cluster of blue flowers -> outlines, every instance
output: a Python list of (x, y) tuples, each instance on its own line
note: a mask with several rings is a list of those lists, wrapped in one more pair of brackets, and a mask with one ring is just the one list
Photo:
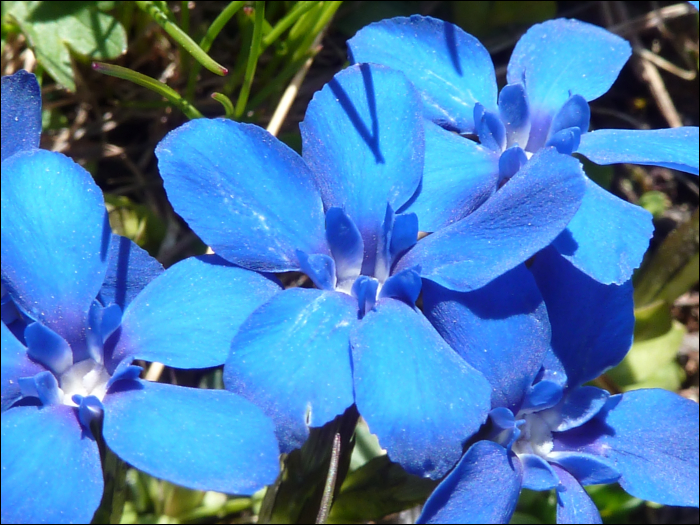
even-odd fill
[[(555, 20), (534, 26), (518, 41), (508, 68), (508, 83), (498, 94), (492, 61), (481, 43), (454, 25), (424, 16), (387, 20), (365, 27), (349, 43), (352, 65), (339, 73), (312, 99), (301, 127), (304, 153), (300, 156), (259, 127), (221, 119), (196, 119), (169, 133), (155, 151), (171, 205), (217, 255), (187, 259), (166, 270), (130, 241), (111, 234), (101, 194), (88, 173), (65, 156), (39, 149), (40, 94), (33, 76), (23, 72), (2, 79), (2, 522), (88, 522), (101, 500), (103, 480), (94, 430), (121, 459), (145, 472), (188, 487), (247, 494), (275, 481), (279, 456), (303, 445), (311, 428), (323, 426), (354, 405), (389, 456), (410, 473), (443, 480), (425, 505), (420, 522), (508, 522), (522, 488), (557, 491), (559, 523), (600, 523), (600, 515), (582, 486), (616, 481), (633, 496), (669, 505), (698, 506), (698, 404), (663, 390), (643, 390), (615, 396), (585, 384), (622, 360), (631, 345), (634, 318), (630, 278), (645, 252), (653, 229), (650, 214), (609, 194), (587, 178), (573, 152), (600, 164), (628, 162), (698, 172), (698, 127), (647, 131), (589, 130), (589, 102), (607, 91), (632, 52), (625, 41), (598, 27), (571, 20)], [(187, 369), (224, 365), (225, 391), (198, 390), (140, 380), (135, 358)], [(283, 289), (270, 273), (302, 271), (316, 287)]]

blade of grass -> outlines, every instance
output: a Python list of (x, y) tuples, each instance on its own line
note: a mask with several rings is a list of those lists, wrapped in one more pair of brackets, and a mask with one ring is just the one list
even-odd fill
[[(219, 14), (209, 27), (205, 35), (201, 40), (199, 45), (204, 52), (208, 53), (215, 39), (222, 30), (228, 21), (245, 5), (245, 1), (234, 1), (229, 3), (225, 9)], [(189, 101), (193, 99), (197, 78), (202, 66), (198, 61), (190, 70), (188, 78), (188, 83), (186, 89), (186, 97)]]
[(261, 52), (278, 39), (282, 33), (288, 29), (303, 15), (320, 3), (317, 1), (300, 1), (292, 8), (286, 16), (281, 19), (263, 39), (262, 44)]
[(161, 7), (158, 2), (142, 1), (136, 1), (138, 7), (149, 14), (163, 29), (197, 61), (210, 71), (218, 75), (223, 76), (229, 73), (227, 69), (215, 61), (190, 38), (183, 30), (170, 20), (169, 16)]
[(265, 1), (255, 1), (255, 21), (252, 40), (243, 85), (239, 94), (235, 109), (235, 116), (238, 120), (244, 114), (253, 80), (257, 64), (262, 37), (262, 32), (264, 20)]
[(124, 67), (97, 62), (93, 62), (92, 67), (94, 70), (107, 75), (127, 80), (151, 90), (159, 94), (164, 97), (177, 107), (190, 119), (199, 118), (203, 116), (196, 108), (174, 90), (165, 84), (157, 80)]
[(223, 94), (215, 92), (211, 96), (211, 98), (219, 102), (224, 106), (225, 114), (225, 118), (233, 118), (234, 112), (234, 108), (233, 104), (230, 99)]

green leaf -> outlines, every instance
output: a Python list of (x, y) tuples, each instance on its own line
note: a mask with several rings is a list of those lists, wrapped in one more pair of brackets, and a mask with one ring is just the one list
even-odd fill
[(79, 56), (100, 60), (116, 58), (127, 50), (126, 32), (123, 27), (114, 17), (99, 10), (97, 2), (32, 2), (12, 1), (7, 3), (7, 13), (16, 20), (22, 31), (27, 38), (39, 62), (56, 81), (71, 91), (75, 91), (75, 84), (69, 49)]
[(556, 15), (556, 1), (520, 1), (495, 1), (455, 2), (451, 3), (453, 10), (455, 23), (469, 33), (478, 36), (487, 35), (505, 26), (522, 25), (529, 25), (552, 18)]
[(660, 217), (670, 206), (671, 202), (668, 196), (662, 192), (654, 190), (652, 191), (648, 191), (642, 194), (639, 199), (638, 204), (648, 211), (656, 218)]
[(643, 505), (644, 501), (629, 495), (618, 484), (609, 484), (605, 485), (597, 485), (585, 487), (591, 498), (599, 510), (601, 515), (606, 523), (630, 523), (630, 513), (636, 509)]
[(673, 319), (669, 305), (663, 301), (657, 301), (649, 305), (635, 309), (634, 341), (639, 342), (661, 336), (671, 330)]
[(106, 194), (105, 201), (111, 227), (114, 232), (130, 239), (153, 255), (157, 252), (165, 235), (165, 226), (160, 218), (143, 205), (135, 204), (126, 197)]
[(329, 523), (365, 523), (369, 521), (376, 521), (390, 514), (402, 511), (423, 503), (436, 486), (438, 482), (407, 474), (399, 465), (390, 461), (385, 454), (374, 458), (347, 476), (333, 505), (329, 518)]
[(635, 303), (638, 307), (646, 305), (658, 300), (662, 300), (671, 303), (698, 282), (698, 265), (700, 245), (699, 233), (700, 229), (699, 220), (699, 210), (696, 210), (689, 221), (682, 224), (667, 237), (654, 255), (642, 268), (635, 277), (635, 291), (634, 295)]
[(676, 357), (686, 331), (685, 326), (674, 320), (669, 330), (660, 336), (634, 343), (630, 351), (620, 364), (606, 373), (607, 377), (616, 383), (619, 388), (623, 391), (645, 388), (662, 388), (674, 391), (679, 389), (685, 375), (681, 367), (676, 361)]

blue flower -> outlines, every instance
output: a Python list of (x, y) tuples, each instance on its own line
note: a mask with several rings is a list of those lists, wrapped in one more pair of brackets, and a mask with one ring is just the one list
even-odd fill
[[(534, 154), (549, 145), (566, 154), (576, 152), (599, 164), (628, 163), (662, 166), (698, 174), (698, 127), (655, 130), (599, 130), (588, 133), (590, 111), (587, 103), (608, 91), (632, 52), (628, 43), (604, 29), (574, 20), (556, 19), (531, 27), (515, 47), (508, 66), (507, 84), (498, 95), (494, 68), (487, 50), (476, 39), (453, 24), (427, 17), (415, 16), (386, 20), (367, 26), (348, 42), (352, 61), (382, 64), (403, 71), (421, 94), (426, 122), (426, 166), (421, 193), (407, 209), (417, 214), (425, 231), (435, 231), (462, 218), (488, 198), (496, 186), (503, 184)], [(624, 202), (587, 180), (585, 197), (579, 211), (554, 244), (561, 255), (601, 283), (625, 283), (641, 261), (653, 230), (651, 215), (639, 207)], [(477, 135), (480, 142), (461, 140), (441, 128)], [(453, 155), (447, 156), (440, 151), (447, 143)], [(454, 170), (457, 162), (472, 169)]]
[[(471, 442), (465, 456), (428, 499), (419, 523), (507, 523), (513, 514), (521, 488), (536, 490), (557, 489), (557, 523), (601, 523), (600, 514), (582, 486), (618, 482), (631, 495), (667, 505), (698, 506), (698, 404), (661, 389), (640, 390), (613, 396), (597, 387), (581, 386), (621, 360), (631, 344), (634, 323), (631, 285), (603, 285), (581, 273), (550, 247), (540, 253), (529, 270), (520, 266), (477, 292), (461, 294), (433, 286), (424, 292), (426, 315), (455, 350), (489, 379), (495, 389), (489, 420)], [(547, 326), (542, 324), (542, 300), (551, 320), (551, 348), (548, 344)], [(496, 331), (502, 339), (487, 347), (482, 341)]]
[(140, 368), (130, 364), (133, 359), (158, 360), (175, 367), (198, 368), (221, 365), (226, 358), (232, 336), (248, 314), (279, 291), (279, 286), (266, 278), (211, 257), (184, 260), (166, 271), (130, 240), (111, 234), (101, 192), (88, 172), (63, 155), (36, 148), (36, 129), (27, 135), (21, 125), (17, 134), (5, 135), (6, 115), (10, 126), (26, 117), (32, 123), (40, 109), (35, 79), (22, 72), (6, 83), (21, 81), (32, 94), (28, 105), (23, 88), (7, 93), (3, 79), (3, 154), (13, 152), (2, 160), (2, 285), (21, 316), (12, 323), (14, 334), (2, 319), (2, 523), (42, 523), (89, 522), (101, 501), (103, 478), (97, 442), (92, 432), (102, 419), (101, 433), (108, 447), (126, 462), (150, 474), (188, 487), (234, 493), (251, 493), (274, 480), (278, 470), (278, 449), (271, 421), (251, 403), (227, 391), (199, 390), (138, 380)]
[(489, 384), (446, 345), (414, 305), (424, 278), (457, 289), (476, 289), (521, 263), (552, 241), (577, 210), (585, 186), (578, 162), (549, 148), (525, 169), (532, 177), (517, 175), (493, 199), (459, 223), (416, 243), (419, 226), (415, 214), (401, 213), (420, 185), (424, 160), (424, 135), (418, 95), (400, 71), (367, 64), (347, 68), (316, 94), (301, 125), (303, 158), (258, 127), (222, 120), (195, 120), (170, 133), (155, 150), (166, 191), (174, 208), (220, 257), (250, 270), (279, 272), (304, 271), (317, 289), (293, 288), (277, 295), (254, 312), (236, 334), (224, 372), (225, 386), (253, 401), (275, 420), (283, 453), (298, 447), (307, 439), (309, 428), (322, 426), (355, 404), (391, 457), (415, 474), (440, 477), (460, 458), (462, 444), (483, 422), (489, 405)]

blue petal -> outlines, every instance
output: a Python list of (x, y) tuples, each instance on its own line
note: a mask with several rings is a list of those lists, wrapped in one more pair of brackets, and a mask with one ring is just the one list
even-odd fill
[[(667, 505), (688, 506), (698, 506), (699, 487), (698, 482), (698, 403), (661, 389), (650, 389), (634, 391), (611, 397), (606, 407), (607, 413), (600, 419), (604, 426), (599, 436), (589, 447), (603, 452), (622, 475), (619, 482), (626, 491), (635, 497)], [(593, 425), (589, 424), (579, 429), (584, 430)], [(592, 438), (592, 430), (587, 431)]]
[(224, 381), (226, 388), (256, 403), (275, 422), (282, 452), (286, 453), (301, 446), (308, 436), (309, 427), (319, 427), (343, 413), (353, 402), (352, 377), (349, 347), (349, 333), (357, 318), (356, 302), (345, 294), (316, 290), (295, 288), (283, 292), (255, 311), (243, 325), (233, 341), (230, 354), (224, 370)]
[(479, 441), (471, 447), (448, 477), (442, 482), (427, 500), (417, 523), (508, 523), (513, 514), (518, 500), (521, 487), (522, 469), (519, 461), (502, 447), (489, 441)]
[(549, 349), (550, 332), (546, 309), (532, 275), (522, 264), (477, 291), (466, 293), (453, 292), (426, 280), (423, 289), (423, 309), (427, 317), (450, 346), (488, 379), (492, 386), (492, 406), (517, 410), (524, 394), (540, 369), (544, 355)]
[(563, 389), (561, 385), (555, 381), (543, 380), (530, 387), (525, 395), (521, 410), (525, 412), (537, 412), (555, 406), (562, 399), (563, 393)]
[(629, 163), (645, 165), (661, 166), (698, 175), (699, 169), (699, 155), (698, 144), (699, 138), (698, 127), (681, 127), (677, 128), (654, 130), (628, 130), (606, 129), (594, 131), (582, 136), (578, 152), (598, 164)]
[(611, 483), (617, 481), (621, 474), (612, 466), (611, 461), (597, 455), (578, 452), (555, 451), (549, 453), (547, 459), (551, 462), (555, 463), (565, 469), (570, 473), (583, 485)]
[(594, 387), (584, 386), (569, 391), (563, 401), (560, 407), (557, 407), (561, 421), (552, 431), (561, 432), (583, 425), (598, 413), (602, 409), (610, 395), (607, 391)]
[(560, 253), (579, 269), (603, 284), (621, 284), (629, 280), (634, 270), (640, 265), (653, 232), (652, 215), (643, 208), (626, 202), (613, 195), (586, 178), (586, 189), (581, 206), (565, 230), (553, 243)]
[(526, 86), (532, 121), (532, 128), (527, 149), (534, 152), (544, 143), (553, 117), (573, 94), (580, 95), (589, 102), (607, 92), (631, 54), (631, 47), (626, 41), (602, 28), (575, 20), (557, 19), (532, 26), (516, 45), (509, 63), (507, 78), (509, 84), (520, 82)]
[(296, 254), (299, 262), (301, 271), (305, 273), (313, 282), (317, 288), (324, 290), (335, 290), (337, 282), (336, 271), (336, 267), (334, 259), (326, 255), (320, 254), (307, 255), (304, 251), (297, 250)]
[(531, 125), (530, 120), (529, 107), (525, 87), (519, 83), (506, 85), (500, 92), (498, 102), (500, 117), (506, 128), (507, 140), (507, 147), (511, 147), (517, 145), (521, 147), (526, 147)]
[(30, 378), (19, 378), (18, 382), (20, 387), (21, 393), (23, 397), (33, 397), (38, 398), (42, 405), (57, 405), (62, 403), (63, 399), (63, 394), (59, 389), (58, 382), (54, 374), (48, 371), (43, 371)]
[(358, 304), (359, 316), (361, 318), (375, 306), (377, 298), (377, 291), (379, 287), (379, 283), (377, 279), (362, 275), (354, 282), (351, 291), (353, 297), (357, 299)]
[(479, 41), (455, 25), (430, 17), (413, 16), (409, 18), (400, 17), (371, 24), (358, 32), (348, 43), (350, 58), (354, 63), (367, 62), (385, 65), (403, 71), (422, 96), (425, 117), (444, 127), (462, 132), (474, 132), (473, 111), (475, 103), (479, 102), (492, 112), (496, 107), (497, 88), (494, 69), (489, 53)]
[(528, 489), (538, 491), (549, 490), (558, 486), (559, 480), (556, 473), (546, 460), (537, 455), (531, 454), (520, 454), (518, 457), (522, 465), (523, 473), (522, 487)]
[(499, 160), (499, 185), (500, 185), (506, 182), (516, 174), (527, 162), (527, 156), (523, 149), (518, 146), (514, 146), (504, 151)]
[(302, 159), (291, 149), (257, 126), (237, 123), (227, 119), (196, 119), (169, 133), (156, 149), (161, 174), (169, 200), (194, 231), (218, 254), (232, 262), (253, 270), (268, 271), (299, 270), (296, 249), (309, 253), (327, 253), (324, 231), (323, 207), (311, 173)]
[(562, 524), (602, 524), (602, 519), (598, 510), (588, 494), (583, 488), (579, 482), (565, 470), (553, 464), (552, 467), (558, 476), (561, 483), (557, 490), (557, 523)]
[(347, 215), (342, 208), (330, 207), (326, 213), (326, 238), (335, 262), (337, 279), (342, 289), (349, 289), (360, 274), (364, 255), (364, 245), (361, 235), (354, 222)]
[(314, 174), (326, 208), (340, 207), (347, 213), (362, 234), (365, 256), (362, 274), (373, 275), (377, 249), (377, 239), (382, 230), (388, 202), (393, 210), (399, 209), (414, 193), (421, 179), (424, 153), (424, 135), (419, 96), (403, 74), (380, 66), (364, 64), (345, 69), (336, 75), (310, 102), (304, 121), (300, 125), (303, 142), (303, 156)]
[(494, 193), (498, 179), (498, 171), (499, 156), (497, 152), (488, 149), (455, 133), (447, 131), (429, 121), (425, 121), (425, 167), (420, 188), (409, 204), (406, 210), (417, 214), (421, 231), (433, 232), (458, 220), (471, 213)]
[(392, 460), (398, 462), (410, 473), (437, 479), (445, 475), (459, 459), (464, 442), (476, 431), (486, 418), (490, 403), (490, 386), (481, 373), (475, 370), (455, 353), (440, 337), (423, 315), (402, 302), (384, 298), (358, 325), (352, 336), (353, 370), (356, 403), (359, 411)]
[(475, 130), (481, 144), (490, 150), (500, 152), (504, 150), (506, 146), (506, 129), (500, 118), (497, 114), (487, 111), (480, 103), (476, 103), (474, 110)]
[(579, 129), (579, 136), (587, 132), (590, 124), (590, 109), (588, 103), (581, 95), (576, 94), (571, 96), (559, 110), (554, 117), (549, 132), (550, 137), (560, 131), (565, 129), (574, 127)]
[(418, 216), (414, 213), (405, 213), (407, 214), (396, 215), (393, 226), (390, 243), (390, 256), (392, 263), (398, 259), (405, 252), (416, 244), (419, 231)]
[(391, 276), (384, 284), (379, 295), (380, 298), (391, 297), (402, 301), (411, 306), (415, 305), (421, 291), (422, 283), (420, 276), (419, 268), (404, 270)]
[(116, 304), (123, 310), (147, 284), (163, 272), (163, 266), (144, 250), (127, 238), (113, 234), (110, 245), (109, 258), (109, 264), (103, 284), (99, 294), (99, 298), (103, 305)]
[(88, 311), (102, 284), (106, 270), (108, 250), (111, 233), (101, 192), (88, 172), (62, 154), (40, 150), (16, 154), (2, 163), (2, 279), (12, 298), (24, 311), (56, 332), (70, 343), (81, 340), (87, 324)]
[(1, 346), (2, 356), (0, 360), (1, 368), (1, 409), (3, 412), (13, 404), (21, 395), (18, 379), (24, 377), (28, 377), (33, 376), (44, 370), (40, 365), (30, 360), (27, 354), (27, 350), (15, 337), (7, 327), (5, 323), (1, 323)]
[(630, 281), (621, 286), (601, 284), (579, 271), (550, 247), (538, 254), (531, 268), (546, 304), (552, 329), (552, 350), (562, 364), (567, 375), (569, 388), (580, 385), (597, 377), (607, 369), (619, 363), (626, 354), (632, 343), (634, 322), (632, 285)]
[(74, 408), (62, 405), (40, 407), (16, 407), (2, 413), (2, 523), (89, 523), (101, 500), (103, 488), (103, 477), (97, 444), (83, 433)]
[(558, 154), (554, 149), (546, 149), (539, 152), (506, 184), (475, 212), (458, 222), (423, 239), (398, 262), (397, 270), (418, 265), (422, 268), (421, 276), (452, 290), (461, 291), (475, 290), (523, 262), (550, 243), (564, 228), (578, 208), (585, 190), (585, 180), (579, 163), (571, 157)]
[(201, 368), (221, 365), (225, 362), (233, 337), (250, 313), (280, 291), (279, 285), (262, 275), (230, 265), (215, 256), (203, 256), (184, 260), (171, 267), (147, 286), (128, 307), (124, 314), (121, 330), (112, 359), (114, 365), (126, 356), (149, 361), (158, 361), (177, 368)]
[(27, 354), (33, 359), (59, 375), (73, 365), (73, 354), (70, 346), (62, 337), (52, 330), (39, 323), (33, 323), (25, 329), (25, 339), (27, 346)]
[(251, 494), (274, 481), (279, 469), (279, 454), (272, 423), (257, 407), (239, 396), (226, 391), (193, 389), (171, 385), (141, 381), (120, 383), (120, 390), (105, 396), (104, 436), (106, 443), (123, 460), (146, 473), (189, 488), (239, 494)]
[(546, 142), (545, 146), (550, 147), (554, 147), (560, 153), (568, 155), (574, 152), (579, 146), (581, 134), (580, 130), (576, 127), (563, 129), (553, 134)]
[(41, 94), (39, 85), (34, 75), (24, 70), (20, 70), (13, 75), (2, 77), (1, 84), (2, 115), (1, 120), (2, 141), (1, 146), (1, 155), (2, 161), (20, 151), (30, 150), (39, 147), (42, 124), (41, 117)]

